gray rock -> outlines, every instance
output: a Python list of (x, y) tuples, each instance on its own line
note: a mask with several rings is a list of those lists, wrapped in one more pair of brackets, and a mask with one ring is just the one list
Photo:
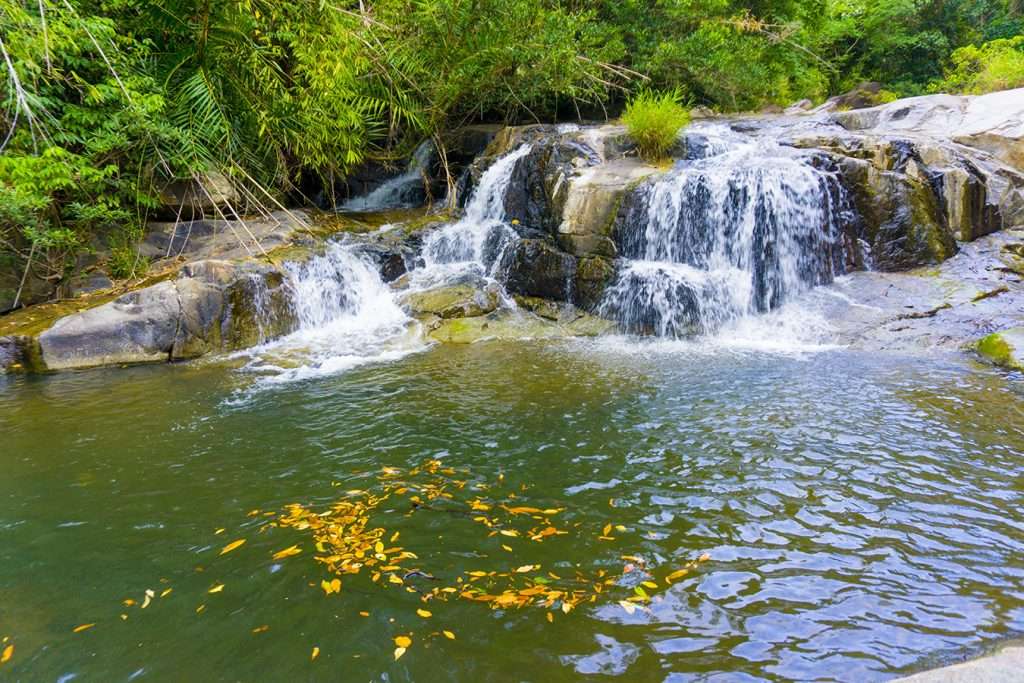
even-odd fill
[(1016, 643), (999, 648), (996, 652), (969, 661), (893, 680), (893, 683), (1017, 683), (1021, 680), (1024, 669), (1024, 646)]
[(129, 293), (110, 303), (60, 319), (39, 337), (43, 361), (48, 369), (55, 370), (127, 363), (168, 361), (177, 335), (180, 309), (177, 290), (174, 283), (165, 281), (144, 289)]
[(465, 283), (445, 286), (429, 290), (406, 293), (401, 299), (414, 316), (421, 318), (434, 316), (441, 319), (462, 318), (481, 316), (497, 309), (500, 303), (499, 292), (493, 287), (482, 282), (473, 284)]

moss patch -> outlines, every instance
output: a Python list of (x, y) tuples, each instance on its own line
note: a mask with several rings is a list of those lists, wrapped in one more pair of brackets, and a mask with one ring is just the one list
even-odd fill
[(993, 333), (980, 340), (976, 347), (979, 354), (996, 364), (1005, 367), (1017, 369), (1024, 369), (1024, 360), (1017, 355), (1014, 347), (1003, 337), (1004, 333)]

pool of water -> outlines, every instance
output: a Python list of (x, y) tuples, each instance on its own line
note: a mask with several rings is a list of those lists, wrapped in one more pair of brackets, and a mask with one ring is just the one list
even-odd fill
[[(368, 365), (331, 377), (271, 385), (217, 362), (0, 379), (0, 635), (16, 646), (0, 677), (27, 681), (227, 680), (498, 681), (882, 680), (971, 652), (1024, 630), (1024, 399), (1020, 379), (960, 360), (827, 351), (799, 356), (705, 349), (695, 345), (615, 341), (438, 347), (386, 364)], [(307, 533), (266, 525), (291, 502), (323, 509), (352, 490), (379, 490), (383, 468), (401, 474), (432, 458), (453, 469), (453, 505), (470, 496), (559, 511), (552, 523), (569, 533), (538, 542), (491, 532), (468, 515), (394, 494), (373, 516), (439, 585), (456, 585), (468, 573), (538, 567), (534, 573), (622, 575), (567, 613), (557, 605), (502, 609), (475, 600), (431, 600), (365, 575), (343, 576), (341, 593), (327, 595), (319, 583), (330, 578)], [(706, 553), (711, 557), (670, 585), (663, 578)], [(648, 581), (649, 602), (619, 603), (636, 595), (636, 576)], [(396, 661), (394, 638), (404, 634), (413, 642)], [(272, 554), (295, 543), (304, 552), (275, 561)], [(238, 538), (247, 543), (224, 555), (221, 549)]]

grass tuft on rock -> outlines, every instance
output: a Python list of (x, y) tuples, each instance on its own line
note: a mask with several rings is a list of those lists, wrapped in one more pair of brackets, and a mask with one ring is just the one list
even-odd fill
[(648, 161), (657, 162), (667, 157), (670, 150), (677, 140), (679, 132), (690, 122), (690, 111), (684, 106), (682, 96), (679, 89), (658, 93), (648, 90), (641, 91), (628, 103), (622, 118), (629, 135), (637, 145), (641, 156)]

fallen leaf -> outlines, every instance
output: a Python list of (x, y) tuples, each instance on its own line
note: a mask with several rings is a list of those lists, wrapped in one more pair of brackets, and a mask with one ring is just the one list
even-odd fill
[(703, 553), (698, 559), (699, 562), (703, 562), (707, 561), (711, 559), (711, 557), (709, 553)]
[(410, 647), (412, 643), (412, 639), (407, 636), (398, 636), (394, 638), (394, 642), (397, 647), (404, 649)]
[(202, 613), (205, 609), (206, 608), (205, 604), (200, 604), (196, 609), (195, 611), (197, 614)]
[(406, 647), (399, 647), (394, 650), (394, 658), (396, 661), (404, 655), (406, 651)]
[(223, 528), (219, 528), (214, 532), (216, 536), (224, 532), (226, 530)]
[(8, 644), (0, 654), (0, 664), (6, 663), (12, 658), (14, 651), (14, 644)]
[(423, 618), (428, 618), (432, 616), (431, 612), (424, 609), (417, 609), (416, 611), (417, 615), (418, 615)]
[(224, 584), (217, 584), (208, 590), (208, 593), (213, 594), (222, 592), (224, 588)]
[(633, 604), (625, 600), (623, 600), (618, 602), (628, 614), (632, 615), (636, 610), (636, 606)]
[(167, 596), (172, 593), (173, 589), (174, 588), (168, 588), (161, 592), (160, 597), (163, 598)]
[(601, 536), (607, 536), (609, 535), (611, 530), (612, 530), (612, 525), (611, 523), (607, 523), (603, 528)]
[(442, 632), (445, 637), (451, 640), (455, 640), (456, 639), (455, 634), (451, 631), (447, 630), (443, 630)]
[(221, 550), (220, 555), (223, 555), (232, 551), (246, 543), (246, 539), (239, 539), (232, 542), (227, 545)]
[(362, 617), (369, 617), (370, 615), (370, 613), (366, 611), (360, 611), (359, 614)]
[(540, 565), (524, 565), (519, 567), (514, 570), (517, 573), (527, 573), (534, 570), (538, 569)]
[(315, 660), (318, 656), (320, 651), (319, 647), (314, 646), (312, 649), (311, 657), (311, 661)]
[(547, 620), (549, 623), (553, 623), (554, 619), (553, 614), (549, 611), (550, 612), (546, 612), (546, 616)]
[(273, 554), (272, 559), (278, 560), (301, 553), (302, 551), (296, 544), (287, 548), (277, 552)]
[(689, 569), (680, 569), (668, 575), (665, 579), (666, 583), (670, 584), (684, 577), (689, 573)]
[(83, 624), (76, 627), (73, 630), (74, 633), (79, 633), (89, 629), (95, 626), (95, 623), (86, 623), (88, 624)]
[(255, 634), (261, 633), (266, 631), (270, 629), (268, 625), (263, 625), (252, 629), (252, 633)]

